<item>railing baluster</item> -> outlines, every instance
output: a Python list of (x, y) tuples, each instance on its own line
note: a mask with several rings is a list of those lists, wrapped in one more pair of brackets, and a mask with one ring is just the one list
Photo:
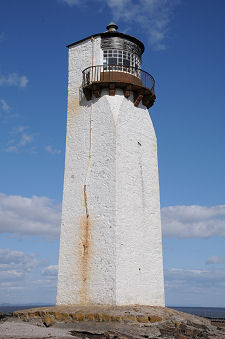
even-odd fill
[(140, 79), (143, 87), (145, 87), (149, 89), (154, 93), (155, 93), (155, 82), (153, 77), (148, 73), (138, 68), (133, 66), (117, 65), (96, 65), (98, 66), (94, 66), (86, 68), (82, 73), (82, 83), (83, 87), (87, 86), (94, 82), (105, 81), (109, 82), (115, 80), (113, 76), (114, 71), (115, 72), (120, 72), (132, 74), (135, 77)]

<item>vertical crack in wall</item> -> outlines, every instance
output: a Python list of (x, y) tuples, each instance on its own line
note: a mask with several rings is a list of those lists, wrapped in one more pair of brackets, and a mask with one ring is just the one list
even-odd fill
[(81, 265), (81, 277), (82, 281), (80, 293), (81, 304), (85, 305), (88, 301), (88, 285), (89, 265), (89, 258), (90, 254), (89, 243), (89, 238), (90, 222), (89, 218), (85, 217), (84, 216), (81, 220), (81, 226), (83, 235), (82, 238), (82, 244)]
[(90, 225), (91, 227), (90, 218), (88, 204), (87, 186), (88, 176), (89, 176), (92, 159), (92, 145), (93, 123), (93, 103), (91, 104), (90, 123), (90, 135), (89, 150), (89, 154), (88, 165), (85, 178), (84, 187), (84, 198), (85, 216), (82, 217), (80, 222), (81, 230), (82, 247), (81, 260), (81, 287), (80, 294), (81, 304), (88, 304), (88, 290), (90, 271), (90, 257), (91, 253), (90, 246)]
[[(89, 152), (89, 156), (87, 169), (84, 184), (84, 198), (85, 212), (85, 216), (81, 218), (81, 224), (80, 222), (81, 230), (82, 247), (81, 260), (81, 276), (82, 276), (80, 296), (81, 298), (81, 304), (87, 304), (88, 300), (88, 288), (89, 280), (88, 278), (90, 274), (90, 218), (88, 206), (87, 187), (88, 176), (89, 176), (92, 159), (92, 146), (93, 124), (93, 103), (91, 103), (90, 122), (90, 129)], [(92, 66), (94, 66), (94, 39), (92, 36)]]
[(88, 202), (87, 199), (86, 184), (84, 186), (84, 198), (85, 204), (86, 218), (90, 218), (89, 217)]

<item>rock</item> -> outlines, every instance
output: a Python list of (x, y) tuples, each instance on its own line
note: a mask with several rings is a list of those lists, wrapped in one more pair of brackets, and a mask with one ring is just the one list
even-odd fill
[(148, 318), (150, 318), (150, 322), (153, 323), (162, 321), (162, 318), (158, 316), (154, 315), (153, 315)]
[(43, 319), (43, 322), (46, 327), (50, 327), (51, 326), (56, 322), (54, 316), (47, 314), (46, 314)]
[[(14, 317), (18, 318), (31, 323), (35, 321), (36, 324), (44, 324), (45, 327), (58, 327), (70, 329), (74, 333), (80, 338), (85, 338), (126, 339), (150, 338), (179, 339), (225, 339), (225, 328), (220, 323), (220, 328), (216, 324), (212, 324), (210, 320), (164, 307), (155, 307), (134, 305), (136, 306), (118, 307), (94, 306), (89, 307), (67, 306), (60, 306), (26, 310), (14, 312)], [(81, 333), (89, 333), (84, 335)]]

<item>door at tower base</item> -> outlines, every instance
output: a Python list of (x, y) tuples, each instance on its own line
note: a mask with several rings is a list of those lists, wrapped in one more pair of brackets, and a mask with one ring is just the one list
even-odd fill
[(132, 93), (128, 99), (124, 97), (122, 90), (116, 88), (116, 96), (109, 96), (107, 90), (103, 90), (100, 98), (87, 101), (84, 97), (79, 105), (75, 104), (76, 100), (72, 96), (68, 98), (69, 102), (68, 113), (65, 170), (59, 264), (57, 300), (57, 305), (90, 305), (94, 304), (111, 305), (128, 305), (135, 304), (164, 306), (164, 289), (162, 255), (161, 229), (157, 152), (157, 146), (155, 133), (147, 108), (140, 103), (138, 107), (134, 107)]

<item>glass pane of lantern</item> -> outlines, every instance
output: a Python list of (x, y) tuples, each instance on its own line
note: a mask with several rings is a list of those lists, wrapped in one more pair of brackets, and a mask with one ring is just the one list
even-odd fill
[(117, 58), (111, 58), (111, 56), (108, 60), (108, 64), (111, 65), (116, 65), (117, 63)]
[(123, 65), (127, 67), (130, 67), (130, 61), (124, 58), (123, 61)]

